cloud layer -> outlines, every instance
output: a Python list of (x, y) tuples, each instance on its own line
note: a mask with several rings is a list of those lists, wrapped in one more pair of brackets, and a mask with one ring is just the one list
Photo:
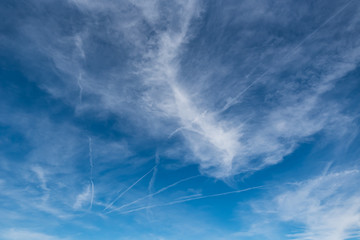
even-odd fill
[[(216, 1), (107, 0), (100, 2), (84, 0), (18, 2), (7, 0), (0, 3), (0, 15), (5, 17), (0, 24), (0, 198), (0, 230), (3, 238), (61, 239), (65, 235), (72, 239), (115, 239), (123, 234), (122, 239), (247, 239), (281, 238), (300, 239), (349, 239), (359, 237), (359, 195), (354, 183), (358, 181), (359, 119), (360, 4), (356, 1), (303, 1), (275, 2), (266, 0)], [(237, 206), (244, 213), (245, 221), (236, 215)], [(275, 224), (267, 224), (273, 216)], [(322, 171), (325, 166), (331, 166), (330, 170)], [(183, 235), (174, 234), (183, 231)]]

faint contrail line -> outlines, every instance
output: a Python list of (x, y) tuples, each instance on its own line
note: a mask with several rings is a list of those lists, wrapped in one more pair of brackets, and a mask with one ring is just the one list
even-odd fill
[(92, 179), (91, 181), (91, 194), (90, 209), (91, 209), (93, 204), (94, 194), (94, 184)]
[(168, 136), (168, 139), (172, 138), (174, 134), (175, 135), (178, 132), (183, 130), (187, 130), (198, 133), (201, 135), (203, 134), (201, 132), (194, 129), (190, 126), (192, 125), (198, 121), (199, 119), (199, 117), (204, 116), (207, 112), (208, 111), (204, 111), (204, 112), (195, 117), (190, 123), (188, 128), (188, 126), (183, 126), (176, 129)]
[[(148, 189), (148, 193), (150, 196), (153, 192), (156, 179), (158, 170), (158, 167), (160, 163), (160, 160), (158, 150), (156, 150), (155, 157), (155, 167), (151, 178), (149, 182)], [(150, 205), (151, 197), (148, 198), (150, 198), (148, 204), (149, 205)]]
[(78, 78), (77, 84), (79, 88), (79, 102), (81, 105), (82, 101), (82, 97), (83, 89), (81, 81), (82, 83), (82, 74), (80, 71)]
[(89, 145), (89, 157), (90, 171), (91, 171), (90, 174), (92, 180), (93, 177), (93, 163), (92, 148), (92, 141), (91, 137), (88, 137)]
[(201, 196), (203, 195), (199, 193), (197, 194), (189, 195), (180, 197), (175, 199), (175, 200), (179, 200), (192, 199), (192, 198)]
[(160, 162), (160, 159), (157, 151), (156, 150), (155, 159), (155, 166), (152, 177), (151, 177), (148, 188), (149, 193), (152, 193), (154, 186), (155, 182), (158, 169), (158, 166)]
[[(345, 9), (353, 0), (350, 0), (345, 4), (336, 12), (326, 20), (317, 28), (303, 39), (295, 48), (290, 51), (296, 51), (303, 43), (314, 35), (323, 27), (333, 19)], [(291, 55), (289, 54), (286, 55), (287, 58), (287, 55)]]
[(93, 203), (94, 195), (94, 191), (93, 174), (93, 164), (92, 147), (92, 141), (91, 137), (88, 137), (89, 147), (89, 157), (90, 171), (90, 175), (91, 189), (91, 193), (90, 208), (91, 210)]
[[(302, 46), (304, 42), (311, 38), (314, 35), (323, 27), (327, 24), (344, 10), (348, 5), (354, 1), (355, 0), (350, 0), (342, 7), (331, 16), (327, 19), (318, 27), (309, 34), (302, 40), (283, 57), (283, 61), (284, 60), (296, 52), (297, 49)], [(242, 95), (250, 88), (256, 83), (262, 79), (272, 68), (273, 67), (269, 67), (268, 69), (252, 82), (242, 91), (233, 98), (230, 102), (226, 103), (224, 107), (218, 112), (221, 113), (225, 111), (233, 105), (234, 105), (238, 98)]]
[(176, 129), (168, 136), (168, 139), (172, 138), (173, 136), (174, 135), (178, 132), (184, 129), (186, 129), (186, 127), (180, 127)]
[(118, 195), (119, 196), (115, 198), (108, 206), (104, 208), (104, 211), (113, 206), (114, 203), (126, 193), (130, 190), (139, 182), (145, 177), (149, 174), (155, 169), (156, 165), (154, 167), (141, 177), (130, 186), (124, 191)]
[(158, 207), (167, 206), (173, 205), (186, 202), (191, 201), (202, 199), (215, 197), (227, 195), (244, 192), (249, 191), (254, 189), (258, 189), (263, 187), (265, 186), (256, 186), (258, 187), (253, 187), (240, 190), (233, 191), (215, 194), (208, 195), (204, 196), (196, 197), (182, 200), (178, 200), (162, 204), (155, 205), (142, 207), (126, 211), (119, 213), (121, 214), (125, 214), (140, 211), (146, 209)]
[(166, 190), (175, 186), (183, 182), (196, 178), (202, 176), (200, 175), (195, 175), (197, 176), (193, 176), (182, 179), (165, 187), (161, 188), (161, 189), (155, 192), (140, 198), (129, 203), (123, 205), (117, 208), (111, 210), (106, 213), (110, 213), (116, 211), (117, 211), (126, 207), (130, 206), (143, 200), (154, 196), (159, 194), (162, 192), (166, 191)]

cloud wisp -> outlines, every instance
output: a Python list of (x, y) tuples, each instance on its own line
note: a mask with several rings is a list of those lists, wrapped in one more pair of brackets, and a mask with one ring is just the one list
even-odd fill
[(38, 166), (34, 166), (32, 169), (36, 174), (41, 184), (41, 187), (44, 192), (43, 201), (46, 202), (49, 198), (50, 194), (49, 192), (49, 188), (47, 186), (47, 179), (46, 179), (44, 170), (40, 167)]
[(85, 203), (91, 203), (92, 193), (92, 186), (90, 183), (76, 198), (76, 200), (73, 206), (74, 209), (81, 209)]
[(0, 233), (3, 239), (6, 240), (20, 240), (24, 239), (33, 240), (64, 240), (68, 239), (69, 240), (69, 238), (61, 238), (54, 236), (38, 232), (31, 231), (20, 229), (13, 228), (8, 230), (7, 230)]
[[(135, 132), (144, 132), (147, 138), (156, 139), (162, 142), (179, 141), (179, 152), (187, 152), (185, 161), (198, 163), (203, 174), (222, 179), (244, 172), (258, 170), (278, 163), (297, 148), (299, 144), (315, 134), (333, 127), (349, 128), (353, 117), (344, 114), (340, 105), (326, 109), (325, 95), (333, 90), (334, 85), (353, 70), (359, 61), (359, 41), (354, 38), (350, 40), (351, 28), (340, 36), (345, 41), (351, 41), (350, 48), (335, 40), (343, 25), (356, 26), (357, 13), (344, 16), (351, 6), (356, 7), (354, 1), (348, 1), (324, 16), (315, 16), (311, 31), (299, 31), (300, 38), (294, 41), (270, 31), (265, 33), (264, 39), (282, 38), (281, 44), (270, 45), (256, 52), (246, 51), (247, 39), (237, 35), (235, 43), (227, 43), (228, 36), (219, 34), (226, 32), (227, 17), (230, 13), (227, 7), (217, 9), (215, 14), (207, 3), (200, 1), (172, 1), (168, 4), (159, 0), (148, 3), (130, 1), (127, 5), (112, 1), (96, 4), (85, 1), (69, 1), (79, 12), (79, 18), (86, 23), (70, 36), (61, 36), (61, 27), (54, 22), (57, 39), (50, 44), (39, 37), (43, 30), (38, 29), (40, 34), (28, 36), (36, 46), (47, 46), (39, 49), (40, 53), (52, 59), (60, 79), (58, 84), (69, 91), (59, 90), (59, 86), (41, 79), (37, 83), (52, 95), (75, 107), (79, 115), (95, 112), (104, 118), (110, 113), (121, 119), (125, 119)], [(218, 49), (210, 44), (207, 48), (201, 33), (209, 31), (201, 22), (211, 19), (212, 14), (218, 16), (219, 25), (224, 27), (218, 34), (219, 44), (225, 49)], [(263, 24), (252, 4), (246, 1), (239, 7), (250, 8), (242, 17), (234, 17), (234, 22), (238, 21), (257, 26)], [(272, 15), (278, 15), (275, 8), (263, 16), (286, 30), (291, 27), (292, 18), (271, 19)], [(210, 74), (223, 71), (224, 77), (220, 92)], [(107, 23), (101, 36), (94, 27), (102, 24), (102, 14), (108, 15), (111, 20)], [(112, 60), (107, 65), (94, 56), (101, 56), (107, 51), (111, 52)], [(231, 77), (237, 70), (236, 56), (244, 69), (236, 78)], [(236, 54), (237, 48), (243, 49), (244, 59), (251, 59), (246, 63)], [(286, 81), (281, 76), (292, 69), (298, 76), (289, 76)], [(254, 61), (251, 56), (269, 54), (266, 58)], [(201, 49), (206, 48), (205, 52), (191, 52), (194, 45)], [(182, 154), (172, 150), (173, 157), (180, 159)], [(291, 6), (283, 5), (284, 12), (291, 12)], [(256, 33), (249, 29), (250, 37), (256, 38)], [(221, 58), (230, 58), (221, 60), (216, 66), (212, 63)], [(227, 45), (232, 46), (234, 51), (227, 52)], [(312, 51), (317, 58), (308, 56)], [(251, 71), (249, 66), (259, 66)], [(325, 38), (330, 40), (321, 46)], [(96, 39), (108, 44), (101, 45)], [(299, 77), (304, 83), (299, 86)], [(217, 96), (226, 96), (225, 101)], [(106, 46), (113, 46), (111, 51)], [(89, 18), (82, 19), (83, 14)], [(30, 33), (24, 30), (25, 35)]]
[(359, 222), (360, 216), (360, 195), (351, 183), (358, 181), (359, 177), (359, 170), (350, 170), (338, 172), (330, 172), (305, 181), (294, 183), (290, 185), (290, 189), (279, 194), (269, 203), (262, 202), (262, 206), (256, 204), (252, 204), (258, 212), (264, 214), (268, 214), (281, 223), (293, 222), (301, 226), (295, 231), (286, 234), (288, 239), (307, 239), (311, 240), (324, 239), (334, 240), (345, 239), (352, 239), (358, 237), (360, 233), (360, 226)]
[[(360, 195), (356, 185), (359, 180), (359, 130), (360, 2), (352, 0), (276, 1), (267, 0), (217, 1), (189, 0), (106, 0), (99, 2), (86, 0), (44, 1), (30, 0), (21, 2), (6, 0), (0, 2), (0, 14), (5, 20), (0, 22), (0, 213), (0, 238), (13, 239), (29, 238), (59, 240), (63, 236), (75, 236), (80, 239), (212, 239), (316, 239), (342, 240), (360, 237)], [(238, 219), (234, 219), (237, 209), (240, 213)]]

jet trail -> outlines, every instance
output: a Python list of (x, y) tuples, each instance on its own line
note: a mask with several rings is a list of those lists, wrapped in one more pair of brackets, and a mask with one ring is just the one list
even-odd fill
[(202, 176), (200, 175), (195, 175), (197, 176), (193, 176), (186, 178), (182, 179), (174, 183), (162, 188), (159, 190), (155, 192), (140, 198), (129, 203), (123, 205), (117, 208), (111, 210), (106, 213), (110, 213), (116, 211), (117, 211), (126, 207), (130, 206), (143, 200), (154, 196), (160, 194), (160, 193), (181, 183), (186, 181)]
[(82, 83), (82, 73), (80, 73), (78, 77), (77, 86), (78, 84), (79, 90), (79, 103), (82, 104), (82, 97), (83, 91), (83, 87), (81, 81)]
[[(156, 150), (155, 157), (155, 167), (151, 178), (149, 182), (148, 189), (148, 194), (152, 194), (154, 190), (154, 188), (155, 182), (157, 177), (158, 167), (160, 163), (160, 160), (158, 150)], [(148, 203), (149, 206), (151, 201), (151, 196)]]
[(91, 194), (90, 209), (91, 209), (93, 204), (94, 194), (94, 184), (92, 179), (91, 181)]
[(258, 189), (263, 187), (265, 186), (256, 186), (258, 187), (253, 187), (240, 190), (233, 191), (215, 194), (208, 195), (191, 198), (187, 199), (179, 200), (172, 201), (167, 203), (149, 206), (142, 207), (130, 210), (123, 212), (121, 212), (121, 214), (125, 214), (140, 211), (146, 209), (158, 207), (167, 206), (173, 205), (190, 201), (215, 197), (227, 195), (244, 192), (249, 191), (254, 189)]
[(139, 182), (145, 177), (149, 174), (155, 169), (156, 165), (144, 175), (141, 177), (130, 186), (124, 191), (117, 196), (119, 197), (116, 197), (105, 209), (104, 207), (104, 211), (112, 207), (114, 203), (126, 193), (130, 190)]
[[(283, 61), (297, 51), (296, 50), (300, 47), (308, 40), (314, 35), (322, 28), (338, 15), (349, 5), (355, 0), (350, 0), (342, 7), (327, 19), (318, 27), (313, 31), (309, 34), (302, 40), (292, 49), (283, 57)], [(242, 91), (233, 98), (232, 99), (232, 100), (225, 104), (225, 106), (218, 112), (221, 113), (225, 111), (235, 104), (239, 97), (245, 93), (250, 88), (256, 83), (262, 79), (272, 68), (273, 67), (269, 67), (268, 69), (252, 82)]]
[(88, 137), (89, 145), (89, 157), (90, 171), (90, 175), (91, 189), (91, 193), (90, 208), (91, 210), (93, 203), (94, 195), (94, 191), (93, 174), (93, 164), (92, 147), (92, 141), (91, 137)]
[(157, 151), (156, 150), (155, 159), (155, 166), (152, 177), (151, 177), (148, 188), (149, 193), (153, 193), (151, 192), (153, 191), (156, 178), (159, 164), (160, 163), (160, 159)]

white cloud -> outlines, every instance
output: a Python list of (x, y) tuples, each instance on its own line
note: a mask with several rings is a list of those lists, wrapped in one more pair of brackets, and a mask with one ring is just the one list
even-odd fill
[[(340, 113), (341, 107), (337, 106), (326, 108), (321, 95), (332, 89), (335, 82), (355, 68), (359, 58), (359, 51), (355, 49), (338, 54), (338, 58), (347, 59), (347, 62), (341, 63), (334, 61), (327, 62), (327, 69), (331, 69), (321, 76), (313, 87), (303, 90), (288, 91), (288, 89), (280, 90), (281, 94), (278, 106), (269, 108), (263, 115), (255, 114), (255, 121), (248, 123), (238, 118), (224, 118), (223, 114), (216, 109), (206, 107), (201, 103), (213, 100), (199, 98), (200, 94), (185, 87), (179, 73), (183, 70), (180, 61), (181, 55), (194, 34), (190, 24), (198, 18), (203, 10), (198, 2), (188, 2), (176, 2), (179, 6), (178, 10), (171, 9), (172, 13), (177, 16), (177, 20), (172, 19), (165, 30), (158, 30), (148, 49), (142, 52), (143, 60), (138, 66), (138, 73), (146, 90), (142, 93), (142, 100), (136, 100), (143, 114), (150, 119), (154, 119), (153, 125), (146, 125), (149, 132), (161, 135), (167, 133), (172, 137), (181, 133), (193, 155), (192, 160), (198, 163), (204, 173), (220, 178), (227, 177), (249, 169), (260, 169), (268, 165), (275, 164), (281, 161), (283, 157), (291, 153), (301, 141), (318, 132), (331, 127), (345, 129), (351, 124), (351, 118)], [(281, 71), (280, 67), (284, 67), (302, 57), (297, 46), (295, 53), (291, 47), (285, 59), (281, 59), (282, 66), (273, 66), (269, 62), (268, 71), (273, 72)], [(106, 99), (112, 98), (105, 104), (112, 109), (115, 102), (122, 102), (121, 98), (115, 93), (104, 91), (102, 95)], [(164, 120), (177, 123), (177, 127), (172, 130), (167, 126), (154, 126)], [(162, 14), (159, 7), (152, 5), (147, 9), (157, 16)], [(276, 80), (267, 77), (269, 84), (264, 85), (271, 91)], [(206, 81), (196, 88), (198, 92), (206, 89)], [(322, 59), (315, 63), (317, 68), (323, 68)], [(306, 42), (301, 42), (302, 48), (307, 51)], [(328, 59), (326, 53), (323, 58)], [(240, 103), (236, 100), (232, 104)], [(311, 35), (305, 39), (310, 40)]]
[(288, 234), (289, 239), (301, 239), (316, 240), (320, 239), (337, 240), (353, 239), (360, 236), (360, 193), (352, 183), (359, 181), (359, 171), (355, 170), (347, 171), (326, 174), (307, 181), (296, 183), (291, 189), (277, 196), (270, 207), (268, 204), (268, 210), (275, 210), (281, 221), (288, 222), (290, 221), (303, 224), (303, 231), (300, 230), (293, 234)]
[[(191, 36), (190, 24), (193, 19), (199, 16), (201, 9), (198, 3), (189, 1), (180, 5), (181, 11), (177, 12), (179, 15), (179, 31), (173, 29), (160, 33), (158, 47), (147, 55), (150, 60), (143, 65), (141, 70), (145, 85), (149, 86), (149, 90), (145, 95), (144, 101), (148, 106), (149, 109), (158, 109), (162, 117), (172, 118), (178, 120), (180, 125), (178, 129), (182, 132), (196, 158), (204, 169), (210, 167), (217, 167), (217, 170), (213, 174), (220, 177), (225, 176), (230, 174), (232, 162), (237, 150), (242, 146), (238, 141), (238, 129), (229, 126), (224, 122), (220, 122), (216, 119), (216, 115), (207, 109), (200, 110), (195, 102), (181, 85), (181, 80), (178, 75), (180, 68), (178, 58), (184, 44), (186, 44)], [(175, 130), (170, 136), (174, 135), (177, 131)]]
[[(199, 1), (173, 1), (169, 3), (157, 1), (144, 1), (132, 0), (126, 4), (110, 1), (100, 4), (85, 0), (69, 1), (77, 6), (88, 17), (85, 26), (71, 36), (58, 36), (52, 41), (44, 40), (34, 31), (24, 30), (25, 34), (29, 34), (40, 52), (50, 57), (59, 71), (61, 85), (55, 85), (53, 81), (39, 80), (39, 84), (53, 95), (60, 98), (77, 109), (79, 114), (91, 110), (99, 115), (110, 112), (122, 119), (126, 118), (134, 127), (133, 131), (145, 132), (150, 138), (166, 140), (170, 137), (182, 136), (180, 145), (190, 150), (184, 158), (183, 151), (175, 157), (198, 163), (202, 172), (215, 177), (224, 178), (249, 170), (260, 169), (279, 162), (287, 155), (293, 152), (298, 144), (315, 134), (328, 129), (337, 129), (336, 132), (344, 133), (350, 128), (353, 117), (344, 115), (340, 104), (329, 107), (324, 95), (332, 90), (337, 81), (353, 70), (358, 65), (360, 53), (358, 40), (352, 40), (352, 47), (348, 48), (342, 41), (333, 41), (341, 28), (326, 29), (342, 15), (337, 13), (316, 26), (301, 39), (291, 43), (267, 48), (265, 53), (274, 55), (270, 60), (258, 62), (248, 55), (261, 56), (262, 52), (244, 52), (247, 60), (240, 63), (251, 70), (242, 72), (240, 79), (225, 80), (220, 89), (212, 87), (213, 81), (211, 72), (223, 71), (224, 76), (230, 76), (232, 68), (237, 68), (237, 63), (224, 64), (220, 61), (214, 65), (210, 64), (200, 72), (188, 73), (189, 79), (184, 79), (185, 64), (192, 64), (191, 57), (184, 58), (188, 45), (197, 34), (196, 21), (201, 20), (206, 4)], [(83, 66), (89, 54), (97, 51), (91, 47), (93, 35), (112, 46), (114, 50), (111, 54), (122, 60), (116, 67), (93, 73)], [(262, 24), (263, 18), (271, 18), (271, 21), (282, 22), (284, 28), (288, 27), (285, 23), (286, 14), (277, 20), (277, 14), (273, 13), (267, 3), (263, 1), (259, 8), (251, 2), (246, 2), (246, 12), (236, 19), (238, 25)], [(100, 37), (93, 27), (98, 25), (104, 13), (111, 19), (104, 26), (104, 35)], [(291, 69), (299, 76), (280, 77), (285, 69)], [(266, 92), (251, 97), (246, 95), (258, 87)], [(228, 22), (228, 16), (224, 16), (225, 11), (218, 15), (220, 25)], [(243, 38), (239, 38), (233, 48), (243, 49)], [(348, 19), (348, 26), (353, 26), (357, 19), (357, 14)], [(117, 48), (128, 51), (124, 59)], [(201, 59), (202, 64), (212, 63), (211, 59)], [(291, 12), (288, 5), (284, 5), (282, 10)], [(190, 77), (192, 75), (201, 76), (201, 80)], [(224, 103), (225, 99), (229, 99), (223, 108), (219, 102)], [(280, 37), (269, 34), (269, 39)], [(247, 38), (253, 38), (251, 30)], [(252, 100), (245, 104), (246, 97)], [(312, 56), (309, 52), (316, 54), (316, 59)], [(185, 59), (190, 63), (183, 64)], [(206, 90), (212, 93), (206, 95)], [(329, 39), (324, 43), (323, 38)], [(118, 70), (125, 66), (125, 70)]]
[(89, 184), (81, 193), (77, 195), (76, 200), (73, 206), (74, 209), (78, 209), (82, 208), (84, 204), (90, 204), (92, 200), (93, 185)]

